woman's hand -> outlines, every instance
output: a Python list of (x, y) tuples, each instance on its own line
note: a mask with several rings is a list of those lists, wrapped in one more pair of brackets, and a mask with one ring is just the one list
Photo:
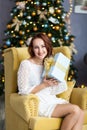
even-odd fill
[(45, 87), (50, 87), (56, 85), (58, 85), (58, 81), (56, 79), (52, 78), (48, 78), (48, 80), (46, 77), (44, 78), (42, 83), (43, 83)]
[(36, 93), (43, 89), (47, 87), (55, 86), (58, 85), (58, 81), (56, 79), (50, 78), (48, 79), (44, 78), (41, 84), (37, 85), (32, 91), (32, 93)]

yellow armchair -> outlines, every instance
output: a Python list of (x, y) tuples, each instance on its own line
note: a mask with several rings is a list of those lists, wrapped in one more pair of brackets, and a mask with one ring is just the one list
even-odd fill
[[(17, 91), (17, 72), (21, 61), (29, 57), (28, 50), (27, 52), (27, 47), (23, 47), (18, 48), (12, 47), (13, 48), (6, 49), (4, 52), (4, 62), (5, 80), (5, 118), (6, 130), (60, 130), (61, 122), (62, 122), (62, 118), (53, 118), (39, 117), (38, 114), (38, 110), (39, 100), (37, 96), (33, 94), (25, 95), (18, 95)], [(87, 130), (87, 90), (85, 87), (84, 89), (78, 88), (73, 88), (71, 95), (70, 97), (70, 93), (67, 97), (70, 101), (71, 103), (79, 105), (84, 111), (85, 112), (85, 116), (84, 121), (83, 130)], [(62, 52), (69, 58), (71, 58), (71, 54), (69, 48), (67, 47), (56, 47), (58, 48), (54, 48), (53, 53), (54, 54), (57, 52)], [(64, 95), (67, 94), (68, 91), (67, 91), (61, 95), (58, 95), (58, 96), (62, 97), (61, 96), (65, 98)], [(74, 85), (73, 82), (68, 82), (68, 86), (72, 86), (71, 87)]]

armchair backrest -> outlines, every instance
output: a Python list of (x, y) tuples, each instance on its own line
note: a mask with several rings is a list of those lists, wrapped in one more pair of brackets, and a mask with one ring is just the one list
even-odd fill
[(13, 93), (17, 91), (17, 73), (19, 65), (22, 60), (28, 58), (26, 57), (30, 57), (29, 56), (26, 46), (25, 48), (20, 47), (22, 48), (18, 48), (12, 47), (13, 48), (9, 48), (4, 51), (4, 65), (5, 79), (5, 94), (8, 94)]
[[(18, 68), (20, 64), (21, 61), (25, 59), (29, 58), (28, 48), (27, 47), (23, 47), (15, 48), (17, 47), (14, 47), (6, 49), (4, 51), (4, 63), (5, 79), (5, 94), (8, 95), (11, 93), (17, 92), (17, 74)], [(61, 52), (69, 58), (71, 58), (71, 53), (69, 48), (65, 46), (61, 47), (57, 47), (53, 48), (53, 54), (58, 53), (56, 52)]]

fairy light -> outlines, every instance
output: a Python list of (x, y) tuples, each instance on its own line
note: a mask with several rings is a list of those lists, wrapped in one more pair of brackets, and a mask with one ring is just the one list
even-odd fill
[(69, 10), (67, 14), (66, 15), (65, 19), (67, 23), (68, 26), (67, 26), (69, 34), (71, 34), (71, 23), (70, 18), (73, 8), (72, 0), (69, 0)]
[(69, 10), (67, 14), (67, 17), (71, 17), (70, 16), (72, 12), (73, 8), (72, 0), (69, 0)]

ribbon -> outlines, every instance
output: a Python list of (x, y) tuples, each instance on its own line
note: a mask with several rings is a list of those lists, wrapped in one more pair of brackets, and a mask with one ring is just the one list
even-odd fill
[(19, 31), (19, 26), (21, 25), (22, 21), (19, 21), (18, 18), (14, 18), (13, 20), (13, 24), (10, 26), (13, 27), (15, 26), (15, 31)]
[(66, 72), (66, 68), (61, 64), (58, 62), (55, 63), (55, 67), (56, 67), (65, 73)]
[(46, 74), (47, 76), (48, 70), (49, 72), (50, 68), (54, 63), (54, 58), (52, 57), (48, 57), (50, 58), (45, 58), (44, 62), (44, 66)]
[(48, 76), (48, 73), (51, 67), (52, 67), (52, 70), (55, 66), (56, 67), (62, 71), (62, 72), (66, 73), (66, 67), (65, 67), (60, 63), (56, 61), (55, 61), (53, 57), (48, 57), (50, 58), (45, 58), (44, 65), (45, 71), (45, 75)]
[(51, 18), (50, 16), (48, 20), (53, 23), (56, 24), (60, 23), (59, 22), (58, 19), (54, 18), (51, 16)]
[(38, 16), (39, 14), (40, 19), (42, 19), (46, 20), (47, 19), (45, 15), (47, 14), (47, 10), (42, 11), (38, 10), (37, 11)]
[(25, 8), (25, 6), (26, 2), (24, 1), (22, 2), (18, 2), (16, 3), (17, 7), (18, 8), (24, 10)]

